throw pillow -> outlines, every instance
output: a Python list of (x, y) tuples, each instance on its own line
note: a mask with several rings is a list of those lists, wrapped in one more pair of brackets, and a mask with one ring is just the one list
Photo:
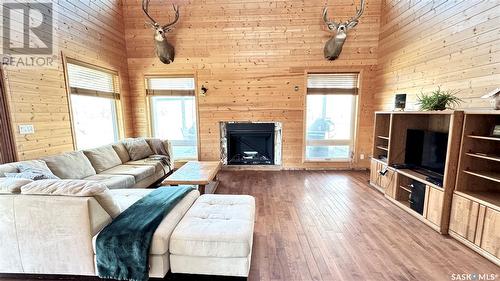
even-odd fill
[(83, 151), (85, 155), (89, 160), (97, 173), (100, 173), (104, 171), (114, 167), (122, 164), (122, 162), (118, 155), (111, 145), (107, 145), (109, 146), (105, 146), (93, 149)]
[(57, 176), (62, 179), (83, 179), (95, 175), (96, 173), (94, 168), (89, 160), (82, 151), (75, 151), (71, 152), (62, 154), (43, 158), (47, 165), (53, 173)]
[(20, 193), (21, 191), (21, 187), (34, 181), (32, 180), (20, 178), (0, 178), (0, 193), (5, 194), (9, 194)]
[(115, 151), (123, 163), (130, 161), (130, 157), (126, 148), (122, 142), (117, 142), (119, 143), (112, 144), (112, 146)]
[(146, 140), (148, 144), (151, 148), (154, 154), (159, 155), (170, 156), (168, 151), (165, 146), (163, 141), (159, 139), (146, 139)]
[(94, 197), (107, 213), (113, 218), (117, 217), (121, 212), (119, 205), (114, 200), (108, 188), (103, 184), (95, 181), (79, 180), (54, 180), (50, 179), (46, 180), (35, 181), (21, 187), (21, 194), (42, 195), (71, 196), (74, 197)]
[(38, 172), (30, 171), (24, 171), (26, 172), (16, 173), (5, 173), (6, 178), (10, 178), (25, 179), (34, 180), (32, 181), (47, 179), (44, 174)]
[(124, 141), (124, 144), (130, 156), (131, 160), (138, 160), (146, 158), (151, 155), (153, 154), (153, 152), (148, 144), (145, 139), (141, 138), (137, 139), (129, 140)]
[(42, 175), (42, 177), (37, 179), (60, 179), (52, 173), (45, 162), (40, 160), (35, 160), (37, 161), (22, 162), (17, 165), (17, 167), (21, 174), (24, 173), (38, 174)]

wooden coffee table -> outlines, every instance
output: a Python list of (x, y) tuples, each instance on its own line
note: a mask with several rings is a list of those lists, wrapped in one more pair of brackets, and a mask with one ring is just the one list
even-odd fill
[(219, 182), (217, 179), (217, 174), (221, 167), (221, 161), (189, 161), (180, 168), (174, 172), (161, 183), (161, 185), (198, 185), (200, 193), (203, 194), (207, 193), (210, 194), (216, 193), (215, 192)]

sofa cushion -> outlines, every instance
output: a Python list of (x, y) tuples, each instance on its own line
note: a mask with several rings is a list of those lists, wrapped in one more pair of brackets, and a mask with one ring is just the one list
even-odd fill
[(119, 205), (122, 210), (125, 210), (139, 200), (154, 190), (155, 189), (142, 189), (131, 188), (127, 189), (120, 189), (110, 190), (111, 195), (114, 199)]
[(134, 176), (130, 175), (122, 175), (102, 174), (98, 174), (85, 178), (85, 180), (90, 180), (97, 181), (105, 185), (110, 189), (121, 189), (130, 188), (135, 185), (135, 180)]
[(123, 164), (126, 165), (136, 165), (141, 166), (145, 165), (147, 166), (151, 166), (155, 168), (155, 173), (162, 171), (163, 171), (165, 175), (169, 170), (169, 167), (164, 165), (161, 160), (157, 160), (149, 158), (146, 158), (144, 159), (132, 161), (129, 161)]
[[(169, 252), (169, 243), (170, 237), (175, 227), (195, 201), (200, 195), (197, 190), (193, 190), (184, 197), (164, 218), (154, 233), (150, 249), (150, 254), (155, 255), (163, 255)], [(128, 189), (124, 190), (111, 190), (110, 192), (114, 199), (120, 206), (124, 210), (152, 191), (147, 189)], [(92, 240), (94, 253), (95, 255), (95, 243), (97, 236), (96, 234)]]
[(119, 165), (113, 168), (103, 171), (101, 174), (127, 175), (131, 175), (135, 177), (135, 182), (137, 183), (151, 176), (155, 173), (155, 167), (151, 166), (139, 165)]
[(60, 196), (83, 197), (94, 197), (108, 214), (113, 218), (117, 216), (122, 212), (119, 206), (113, 199), (108, 188), (104, 185), (94, 181), (80, 180), (56, 180), (50, 179), (48, 180), (41, 180), (32, 182), (21, 187), (21, 194), (40, 195), (53, 195)]
[(122, 162), (120, 158), (112, 146), (110, 145), (83, 151), (86, 157), (88, 158), (96, 172), (96, 173), (100, 173), (103, 171), (122, 164)]
[(123, 163), (130, 161), (130, 157), (126, 148), (123, 143), (124, 142), (118, 142), (111, 145)]
[(22, 178), (7, 178), (4, 177), (0, 178), (0, 193), (6, 194), (19, 193), (21, 192), (21, 187), (29, 183), (33, 182), (33, 180)]
[(96, 174), (95, 170), (92, 166), (91, 163), (82, 151), (77, 151), (54, 156), (43, 158), (50, 170), (57, 176), (62, 179), (82, 179)]
[(153, 154), (153, 152), (148, 144), (145, 139), (141, 138), (137, 138), (139, 139), (132, 139), (124, 140), (123, 144), (126, 148), (130, 156), (131, 160), (137, 160), (145, 158)]
[(175, 229), (170, 239), (170, 253), (174, 255), (187, 256), (217, 257), (221, 258), (248, 257), (251, 252), (255, 211), (255, 201), (252, 196), (242, 195), (212, 195), (202, 195), (193, 205)]

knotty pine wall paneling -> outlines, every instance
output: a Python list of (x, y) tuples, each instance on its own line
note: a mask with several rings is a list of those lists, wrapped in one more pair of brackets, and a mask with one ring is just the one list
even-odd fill
[[(73, 143), (69, 110), (63, 68), (61, 61), (61, 52), (68, 57), (113, 70), (119, 72), (121, 98), (124, 120), (124, 136), (134, 135), (133, 126), (133, 116), (130, 104), (127, 66), (122, 3), (118, 0), (97, 0), (95, 1), (53, 1), (55, 17), (55, 30), (53, 39), (58, 57), (54, 63), (58, 66), (54, 68), (19, 68), (8, 66), (4, 67), (6, 86), (8, 94), (15, 137), (19, 160), (31, 159), (73, 150)], [(33, 124), (36, 132), (31, 135), (20, 135), (18, 129), (19, 124)]]
[(394, 1), (384, 0), (382, 7), (376, 86), (375, 106), (378, 110), (393, 109), (394, 93), (407, 93), (409, 108), (418, 109), (415, 103), (417, 94), (434, 90), (439, 86), (446, 90), (458, 91), (458, 96), (465, 101), (460, 108), (490, 108), (489, 101), (479, 97), (498, 87), (500, 79), (500, 1)]
[[(148, 113), (145, 91), (144, 77), (148, 75), (173, 75), (183, 73), (196, 73), (198, 87), (205, 85), (209, 90), (205, 97), (198, 96), (200, 160), (217, 160), (220, 156), (220, 138), (219, 121), (268, 121), (283, 123), (283, 166), (290, 169), (299, 168), (323, 168), (368, 167), (368, 160), (358, 160), (360, 152), (369, 157), (372, 138), (373, 110), (373, 89), (378, 51), (380, 0), (368, 0), (365, 11), (357, 27), (350, 32), (339, 59), (333, 62), (323, 59), (323, 47), (331, 35), (326, 29), (322, 19), (323, 1), (206, 0), (202, 1), (179, 1), (181, 17), (174, 31), (169, 36), (169, 40), (176, 46), (176, 56), (174, 64), (164, 65), (155, 56), (153, 42), (153, 32), (146, 24), (139, 0), (124, 1), (125, 34), (130, 82), (130, 98), (136, 136), (149, 134)], [(305, 83), (306, 71), (342, 72), (363, 70), (360, 99), (357, 151), (355, 163), (303, 163), (303, 147)], [(329, 2), (330, 16), (346, 20), (354, 15), (358, 1), (338, 0)], [(172, 14), (171, 8), (162, 1), (152, 1), (150, 7), (151, 15), (164, 24)], [(298, 92), (293, 89), (296, 85), (300, 87)]]

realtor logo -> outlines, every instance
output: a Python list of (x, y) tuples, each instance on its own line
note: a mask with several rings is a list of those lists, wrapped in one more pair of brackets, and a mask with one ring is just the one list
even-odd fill
[(31, 2), (21, 3), (18, 2), (14, 3), (2, 3), (3, 13), (3, 54), (18, 55), (47, 55), (52, 54), (53, 30), (52, 3), (39, 3)]
[(56, 13), (52, 1), (42, 0), (33, 0), (29, 1), (23, 0), (10, 1), (0, 0), (3, 3), (0, 4), (2, 19), (0, 22), (2, 34), (0, 37), (1, 42), (1, 61), (2, 65), (12, 67), (57, 67), (56, 61), (55, 48), (53, 39), (55, 18)]

